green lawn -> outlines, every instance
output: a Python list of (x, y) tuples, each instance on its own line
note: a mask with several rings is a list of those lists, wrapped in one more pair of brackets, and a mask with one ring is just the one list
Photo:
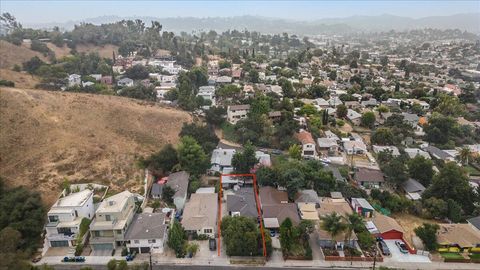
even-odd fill
[(460, 253), (456, 253), (447, 252), (443, 253), (440, 253), (441, 256), (446, 259), (464, 259), (464, 258)]
[(480, 253), (473, 253), (468, 256), (472, 259), (480, 260)]
[(475, 168), (469, 165), (465, 166), (464, 165), (465, 170), (471, 175), (474, 176), (478, 176), (480, 175), (480, 171), (479, 171)]

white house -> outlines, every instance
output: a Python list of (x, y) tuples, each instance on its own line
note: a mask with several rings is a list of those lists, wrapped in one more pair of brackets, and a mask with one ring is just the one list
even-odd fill
[(213, 86), (200, 86), (198, 91), (197, 96), (202, 97), (204, 100), (209, 101), (210, 101), (211, 105), (201, 107), (207, 111), (211, 106), (215, 106), (216, 105), (215, 94), (215, 87)]
[(120, 79), (117, 83), (118, 86), (123, 87), (130, 87), (134, 85), (134, 81), (132, 79), (128, 78), (124, 78)]
[(68, 87), (70, 87), (79, 86), (81, 83), (81, 76), (77, 74), (71, 74), (70, 76), (69, 74), (68, 81)]
[(95, 255), (96, 254), (106, 254), (111, 253), (117, 247), (123, 246), (125, 243), (125, 235), (135, 213), (135, 195), (128, 191), (124, 191), (103, 200), (100, 204), (95, 213), (95, 218), (90, 226), (90, 231), (91, 235), (90, 240), (90, 245)]
[(360, 125), (361, 121), (361, 114), (353, 110), (349, 109), (348, 108), (347, 114), (347, 118), (355, 125)]
[(68, 194), (64, 191), (61, 198), (58, 199), (48, 212), (48, 222), (46, 225), (46, 240), (49, 247), (61, 247), (76, 246), (76, 238), (79, 231), (81, 222), (83, 218), (92, 219), (94, 216), (93, 192), (89, 189), (84, 189), (84, 190)]
[(246, 118), (250, 108), (250, 105), (246, 104), (247, 105), (236, 105), (228, 106), (227, 109), (227, 121), (232, 124), (236, 124), (238, 121), (239, 120), (244, 119)]
[(168, 238), (168, 228), (171, 220), (174, 215), (174, 209), (165, 209), (167, 210), (160, 213), (145, 213), (135, 214), (135, 215), (129, 227), (125, 237), (127, 250), (131, 253), (135, 252), (138, 253), (163, 253), (166, 242)]
[(302, 130), (295, 135), (297, 139), (301, 142), (302, 146), (302, 157), (306, 159), (315, 159), (317, 158), (317, 154), (315, 142), (310, 132), (304, 131), (306, 130)]

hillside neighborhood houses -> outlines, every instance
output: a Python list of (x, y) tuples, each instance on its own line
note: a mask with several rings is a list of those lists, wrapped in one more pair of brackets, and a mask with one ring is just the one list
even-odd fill
[[(138, 187), (118, 185), (106, 187), (95, 184), (73, 184), (64, 190), (48, 212), (43, 256), (47, 259), (55, 255), (95, 257), (150, 261), (150, 255), (158, 262), (238, 263), (239, 258), (255, 258), (261, 265), (286, 266), (295, 259), (313, 267), (328, 262), (364, 265), (377, 262), (387, 266), (427, 269), (448, 268), (448, 263), (480, 263), (480, 115), (478, 70), (480, 58), (479, 43), (463, 37), (462, 33), (440, 33), (430, 29), (407, 32), (400, 34), (380, 33), (363, 38), (334, 35), (300, 36), (287, 34), (270, 36), (234, 31), (221, 35), (211, 33), (203, 47), (192, 41), (191, 45), (203, 52), (195, 58), (184, 60), (191, 53), (159, 55), (134, 52), (113, 57), (111, 74), (68, 74), (63, 90), (106, 87), (112, 94), (147, 100), (150, 106), (166, 106), (188, 111), (194, 123), (185, 123), (179, 137), (168, 141), (170, 148), (158, 149), (137, 160), (145, 174)], [(242, 231), (242, 237), (230, 236)], [(228, 42), (236, 45), (227, 49)]]

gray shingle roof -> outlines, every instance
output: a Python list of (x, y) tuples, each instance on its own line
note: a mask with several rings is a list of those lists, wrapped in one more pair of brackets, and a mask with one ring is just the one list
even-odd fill
[(127, 231), (125, 238), (126, 240), (141, 239), (163, 239), (166, 230), (165, 219), (165, 213), (142, 213), (140, 214), (135, 214), (135, 215)]
[(258, 218), (258, 213), (255, 200), (254, 193), (252, 188), (241, 188), (234, 193), (236, 194), (231, 194), (227, 195), (227, 210), (230, 212), (240, 212), (241, 217), (242, 216)]
[(479, 230), (480, 230), (480, 216), (476, 216), (478, 217), (474, 217), (467, 220), (467, 222), (474, 226), (475, 227)]
[(421, 193), (426, 189), (422, 184), (415, 180), (410, 178), (402, 184), (402, 187), (406, 192), (411, 193), (415, 193), (417, 192)]
[(168, 176), (168, 178), (167, 185), (171, 187), (175, 190), (175, 194), (174, 197), (185, 197), (187, 192), (189, 179), (190, 174), (184, 171), (180, 171), (180, 172), (173, 173)]

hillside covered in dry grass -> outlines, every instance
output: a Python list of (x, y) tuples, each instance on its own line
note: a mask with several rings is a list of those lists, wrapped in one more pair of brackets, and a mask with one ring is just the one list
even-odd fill
[(89, 181), (111, 184), (113, 188), (120, 189), (138, 187), (142, 177), (142, 171), (135, 166), (135, 161), (138, 155), (145, 155), (159, 149), (166, 143), (177, 143), (182, 123), (191, 121), (191, 117), (185, 112), (170, 108), (160, 107), (154, 104), (120, 97), (23, 89), (0, 88), (0, 176), (4, 177), (8, 184), (29, 186), (41, 192), (46, 203), (51, 204), (58, 194), (62, 182), (67, 178), (70, 182)]

